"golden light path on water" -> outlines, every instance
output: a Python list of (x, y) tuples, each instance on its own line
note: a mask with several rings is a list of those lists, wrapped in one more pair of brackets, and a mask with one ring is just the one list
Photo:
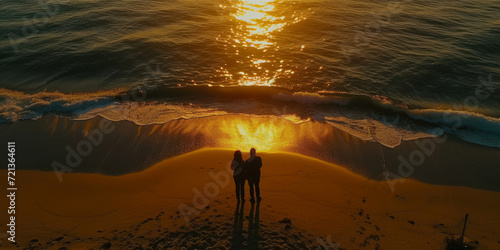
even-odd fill
[(240, 27), (240, 32), (236, 34), (237, 37), (234, 41), (245, 47), (253, 47), (264, 50), (275, 43), (269, 41), (271, 33), (275, 31), (280, 31), (287, 23), (282, 21), (283, 17), (271, 16), (275, 9), (274, 0), (262, 0), (252, 1), (248, 0), (246, 1), (241, 1), (235, 5), (237, 12), (232, 14), (234, 18), (242, 23)]
[(273, 86), (277, 78), (281, 76), (294, 75), (293, 70), (283, 68), (285, 60), (276, 57), (276, 52), (280, 50), (280, 46), (274, 39), (275, 34), (282, 31), (287, 26), (299, 22), (305, 19), (304, 15), (293, 10), (293, 2), (289, 1), (265, 0), (241, 0), (237, 1), (230, 1), (225, 5), (220, 5), (221, 8), (229, 11), (229, 16), (234, 23), (229, 35), (225, 36), (220, 36), (216, 39), (223, 42), (226, 49), (226, 54), (232, 58), (236, 58), (236, 67), (221, 67), (218, 71), (222, 77), (229, 79), (237, 79), (238, 84), (244, 86), (249, 86), (253, 85), (262, 86)]

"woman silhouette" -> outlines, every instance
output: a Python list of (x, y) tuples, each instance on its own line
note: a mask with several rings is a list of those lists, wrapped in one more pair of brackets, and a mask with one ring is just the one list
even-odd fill
[(240, 197), (243, 202), (245, 201), (244, 196), (245, 194), (244, 189), (246, 177), (245, 175), (244, 164), (241, 151), (239, 150), (238, 150), (234, 152), (234, 156), (231, 164), (231, 168), (233, 171), (233, 178), (235, 183), (236, 189), (236, 197), (239, 203), (240, 199)]

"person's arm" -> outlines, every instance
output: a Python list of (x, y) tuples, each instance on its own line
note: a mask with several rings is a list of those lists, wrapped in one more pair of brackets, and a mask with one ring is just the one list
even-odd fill
[(258, 165), (259, 169), (262, 167), (262, 159), (260, 156), (259, 159)]
[(236, 166), (235, 165), (236, 161), (235, 163), (234, 159), (231, 163), (231, 170), (234, 170)]

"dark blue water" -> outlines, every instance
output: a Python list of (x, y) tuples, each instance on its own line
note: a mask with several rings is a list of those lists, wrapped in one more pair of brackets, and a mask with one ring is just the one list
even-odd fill
[[(359, 125), (360, 121), (372, 119), (386, 126), (404, 129), (419, 122), (457, 134), (466, 140), (490, 146), (500, 146), (500, 0), (480, 1), (284, 1), (261, 0), (233, 1), (184, 0), (152, 1), (24, 1), (0, 0), (0, 118), (1, 122), (14, 122), (54, 114), (84, 119), (99, 115), (118, 120), (130, 120), (140, 124), (162, 123), (181, 118), (190, 118), (231, 113), (243, 113), (285, 116), (281, 110), (287, 106), (286, 117), (296, 122), (315, 120), (325, 121), (353, 133), (369, 134), (368, 125)], [(247, 91), (244, 85), (260, 86), (257, 91)], [(227, 87), (239, 88), (226, 94)]]

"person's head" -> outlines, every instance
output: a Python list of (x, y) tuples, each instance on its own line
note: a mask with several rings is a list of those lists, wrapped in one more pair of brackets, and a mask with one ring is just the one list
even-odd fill
[(242, 154), (240, 150), (238, 150), (234, 152), (234, 156), (233, 160), (240, 162), (244, 160), (243, 159)]
[(255, 148), (251, 148), (250, 153), (251, 156), (255, 156), (256, 154), (256, 149)]

